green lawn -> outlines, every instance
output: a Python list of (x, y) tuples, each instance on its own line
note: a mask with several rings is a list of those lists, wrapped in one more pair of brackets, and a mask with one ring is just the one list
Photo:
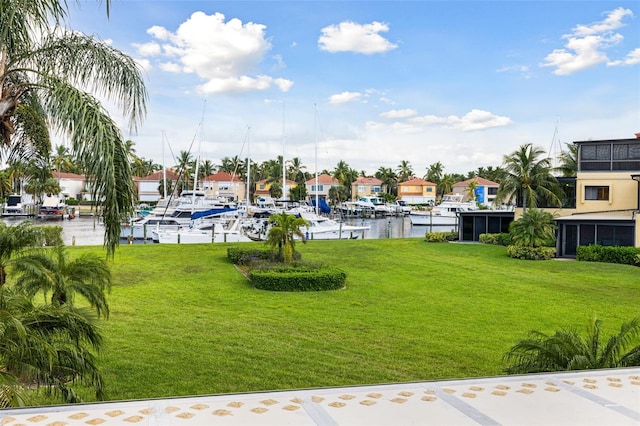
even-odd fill
[[(347, 272), (347, 288), (336, 292), (280, 293), (256, 290), (226, 259), (226, 245), (124, 245), (117, 252), (113, 264), (115, 284), (110, 295), (111, 318), (103, 325), (107, 343), (101, 359), (110, 400), (124, 399), (414, 381), (504, 374), (502, 355), (532, 328), (550, 332), (565, 326), (585, 327), (592, 314), (603, 320), (606, 333), (613, 332), (621, 323), (639, 315), (640, 293), (640, 269), (632, 266), (566, 261), (525, 261), (508, 258), (504, 247), (469, 244), (431, 244), (419, 239), (314, 241), (296, 246), (306, 260), (326, 262)], [(89, 251), (104, 254), (100, 247), (74, 247), (71, 252)]]

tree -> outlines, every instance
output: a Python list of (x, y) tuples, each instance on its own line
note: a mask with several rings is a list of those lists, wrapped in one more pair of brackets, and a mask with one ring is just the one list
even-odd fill
[(556, 169), (562, 176), (567, 177), (575, 177), (577, 173), (577, 167), (578, 163), (577, 159), (578, 153), (578, 146), (574, 144), (567, 143), (565, 145), (567, 149), (561, 152), (559, 158), (560, 165)]
[(350, 192), (348, 188), (342, 185), (338, 186), (334, 186), (329, 189), (328, 194), (329, 199), (333, 205), (337, 205), (344, 201), (349, 200)]
[(195, 163), (191, 154), (187, 151), (180, 151), (179, 155), (178, 155), (176, 168), (178, 172), (181, 177), (178, 183), (182, 182), (181, 186), (181, 190), (185, 190), (189, 189), (191, 181), (191, 176), (194, 170)]
[[(136, 194), (124, 141), (120, 129), (101, 104), (98, 97), (110, 101), (125, 114), (132, 132), (137, 127), (146, 111), (147, 95), (140, 70), (133, 59), (103, 42), (92, 37), (66, 30), (63, 25), (67, 14), (67, 2), (54, 0), (12, 1), (3, 0), (0, 16), (0, 79), (2, 86), (0, 97), (0, 139), (5, 146), (21, 146), (23, 154), (31, 150), (47, 159), (51, 149), (50, 128), (68, 137), (73, 154), (79, 159), (85, 172), (92, 181), (92, 199), (102, 202), (102, 213), (105, 226), (105, 244), (108, 254), (112, 255), (119, 241), (121, 219), (133, 215)], [(107, 15), (111, 2), (106, 0)], [(84, 88), (91, 88), (93, 93), (85, 92)]]
[(408, 180), (412, 177), (414, 173), (409, 161), (403, 159), (396, 169), (397, 173), (397, 180), (400, 182), (404, 182)]
[[(519, 341), (504, 356), (504, 360), (511, 363), (505, 371), (510, 374), (533, 373), (555, 371), (611, 368), (634, 366), (640, 365), (640, 345), (636, 340), (640, 333), (640, 319), (636, 318), (630, 321), (623, 323), (618, 334), (610, 336), (606, 341), (602, 335), (602, 321), (594, 317), (589, 324), (586, 336), (582, 335), (574, 329), (561, 329), (550, 335), (534, 330), (530, 332), (530, 337)], [(635, 340), (636, 347), (626, 351)]]
[(438, 184), (439, 191), (442, 196), (452, 191), (453, 186), (458, 180), (454, 175), (450, 174), (444, 174), (440, 180)]
[(73, 159), (68, 148), (63, 145), (56, 145), (54, 156), (51, 160), (52, 168), (58, 172), (77, 173), (77, 168), (74, 163)]
[(275, 181), (273, 182), (272, 182), (269, 188), (269, 193), (272, 198), (277, 199), (281, 198), (283, 195), (283, 190), (282, 185), (279, 181)]
[(381, 180), (387, 189), (387, 193), (397, 193), (397, 177), (391, 168), (380, 167), (376, 173), (375, 172), (375, 177)]
[(350, 185), (353, 180), (350, 180), (350, 168), (348, 164), (341, 159), (337, 164), (333, 171), (332, 176), (333, 177), (338, 180), (340, 184), (346, 186)]
[(555, 241), (555, 234), (554, 232), (556, 227), (552, 213), (537, 209), (530, 209), (524, 212), (518, 220), (511, 222), (510, 227), (511, 241), (516, 245), (530, 247), (541, 247), (552, 246)]
[(424, 176), (425, 180), (438, 184), (439, 184), (443, 176), (444, 167), (440, 161), (432, 164), (428, 167), (427, 172)]
[(6, 282), (7, 272), (7, 268), (10, 264), (14, 256), (20, 254), (27, 248), (34, 245), (37, 240), (37, 231), (30, 222), (22, 222), (16, 225), (10, 226), (0, 221), (0, 290)]
[(32, 251), (16, 259), (13, 264), (13, 272), (16, 276), (15, 287), (33, 299), (40, 291), (46, 296), (51, 293), (50, 303), (57, 306), (72, 305), (76, 294), (82, 296), (90, 306), (94, 308), (98, 316), (108, 318), (109, 309), (105, 293), (111, 286), (111, 272), (104, 260), (90, 254), (83, 254), (73, 260), (69, 259), (64, 245), (59, 245), (49, 250)]
[(306, 176), (304, 171), (307, 167), (302, 164), (302, 159), (295, 157), (288, 162), (287, 173), (287, 177), (292, 180), (303, 186), (306, 180)]
[(300, 184), (290, 189), (289, 194), (289, 198), (294, 201), (298, 201), (303, 200), (306, 198), (308, 194), (307, 195), (306, 185), (302, 184)]
[(476, 189), (477, 189), (479, 185), (477, 179), (472, 179), (468, 184), (466, 188), (467, 194), (469, 198), (472, 202), (476, 200)]
[(512, 202), (515, 197), (522, 197), (523, 212), (529, 207), (537, 208), (539, 201), (546, 200), (555, 205), (561, 205), (561, 192), (557, 180), (550, 173), (551, 163), (548, 158), (538, 159), (544, 152), (542, 148), (535, 147), (531, 144), (524, 144), (511, 154), (503, 157), (503, 171), (497, 195), (494, 202)]
[(199, 179), (209, 176), (215, 173), (216, 168), (212, 161), (210, 160), (204, 160), (206, 161), (201, 161), (199, 168)]
[(294, 257), (295, 249), (295, 236), (299, 237), (304, 244), (306, 240), (304, 233), (299, 229), (309, 223), (303, 218), (288, 214), (283, 212), (279, 214), (275, 214), (269, 217), (269, 223), (273, 224), (270, 228), (267, 235), (267, 242), (273, 249), (278, 248), (280, 256), (285, 264), (289, 264)]

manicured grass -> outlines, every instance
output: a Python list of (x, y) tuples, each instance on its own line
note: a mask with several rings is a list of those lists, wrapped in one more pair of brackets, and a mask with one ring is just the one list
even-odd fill
[[(290, 293), (258, 291), (226, 259), (227, 244), (201, 245), (133, 245), (120, 247), (113, 262), (115, 285), (109, 297), (112, 317), (102, 324), (107, 343), (101, 359), (110, 400), (127, 399), (428, 380), (503, 374), (502, 355), (531, 329), (552, 332), (564, 326), (584, 327), (594, 313), (603, 320), (607, 334), (615, 331), (621, 323), (639, 315), (640, 289), (640, 269), (631, 266), (567, 261), (525, 261), (508, 258), (504, 247), (472, 244), (427, 243), (420, 239), (314, 241), (296, 246), (306, 260), (326, 262), (347, 272), (347, 289), (327, 292)], [(88, 251), (104, 254), (100, 247), (74, 247), (70, 253)]]

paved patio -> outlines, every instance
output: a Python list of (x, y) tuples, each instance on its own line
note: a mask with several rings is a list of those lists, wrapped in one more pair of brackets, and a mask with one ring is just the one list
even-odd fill
[(473, 379), (334, 388), (144, 400), (4, 410), (0, 410), (0, 424), (13, 426), (24, 425), (159, 425), (369, 425), (640, 425), (640, 368), (632, 368), (518, 376), (505, 376)]

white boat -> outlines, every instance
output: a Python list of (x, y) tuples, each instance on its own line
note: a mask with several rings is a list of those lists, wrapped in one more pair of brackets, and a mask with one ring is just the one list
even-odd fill
[(361, 226), (345, 224), (313, 213), (302, 212), (299, 216), (308, 221), (309, 225), (299, 228), (304, 233), (307, 240), (347, 239), (364, 238), (365, 234), (371, 227), (364, 225)]
[(241, 219), (237, 218), (232, 222), (231, 226), (227, 227), (221, 222), (212, 222), (196, 227), (182, 227), (176, 230), (158, 229), (152, 231), (154, 241), (163, 244), (200, 244), (226, 242), (249, 242), (254, 241), (240, 232), (240, 225)]
[(377, 216), (383, 216), (389, 214), (389, 209), (388, 209), (385, 201), (382, 197), (370, 196), (363, 196), (355, 203), (365, 212), (367, 211), (372, 213)]
[(2, 216), (9, 217), (15, 217), (24, 216), (28, 215), (25, 202), (22, 195), (17, 194), (13, 194), (8, 196), (2, 210)]
[(463, 202), (464, 195), (458, 194), (452, 194), (450, 195), (445, 195), (441, 203), (429, 210), (419, 211), (421, 210), (412, 210), (409, 215), (412, 225), (457, 226), (459, 222), (459, 212), (478, 210), (476, 202)]
[(43, 201), (39, 209), (38, 218), (43, 219), (53, 219), (62, 220), (68, 217), (68, 214), (64, 197), (54, 196), (46, 196)]
[(135, 240), (152, 239), (153, 237), (152, 231), (158, 229), (177, 230), (181, 224), (178, 220), (171, 218), (165, 218), (158, 216), (148, 215), (121, 225), (120, 239), (127, 239), (131, 238)]

